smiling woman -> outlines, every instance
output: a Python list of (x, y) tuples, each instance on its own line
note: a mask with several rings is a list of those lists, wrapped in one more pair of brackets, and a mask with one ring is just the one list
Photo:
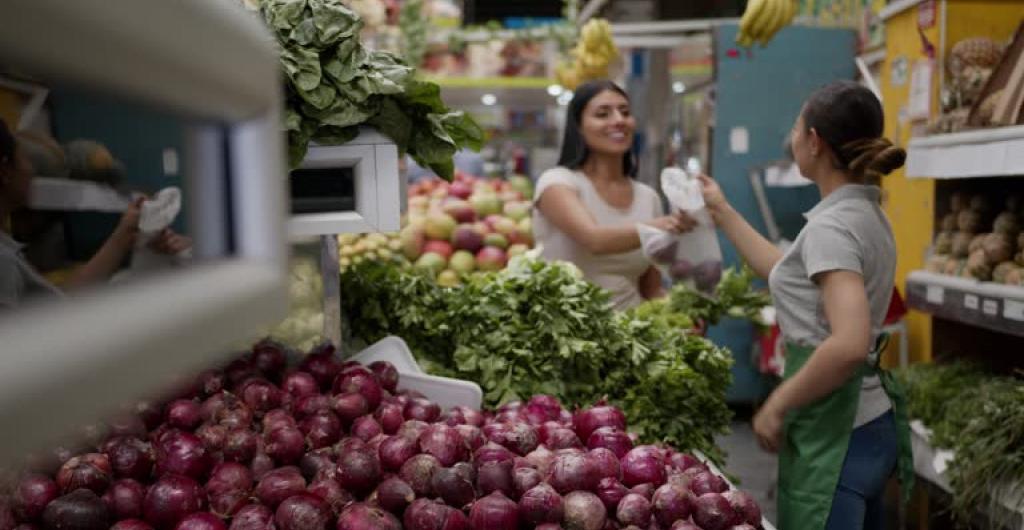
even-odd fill
[(693, 221), (680, 214), (664, 216), (659, 196), (652, 188), (633, 180), (637, 169), (633, 143), (636, 124), (626, 92), (610, 81), (594, 81), (578, 87), (568, 108), (565, 134), (558, 166), (543, 173), (536, 186), (534, 218), (535, 236), (545, 259), (571, 262), (578, 266), (588, 280), (612, 292), (615, 309), (626, 310), (663, 294), (659, 275), (642, 253), (637, 228), (642, 222), (675, 233), (688, 229)]

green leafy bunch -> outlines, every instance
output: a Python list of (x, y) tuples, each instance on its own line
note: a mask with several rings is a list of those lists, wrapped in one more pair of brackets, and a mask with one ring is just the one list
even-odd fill
[(413, 269), (372, 263), (359, 264), (342, 276), (343, 307), (354, 335), (371, 342), (392, 334), (404, 337), (428, 372), (475, 381), (485, 390), (485, 404), (492, 407), (540, 394), (554, 395), (568, 406), (583, 407), (605, 398), (625, 411), (632, 430), (649, 442), (667, 442), (683, 450), (699, 449), (716, 459), (722, 456), (713, 443), (714, 436), (726, 431), (731, 415), (723, 399), (731, 381), (731, 354), (703, 338), (686, 333), (690, 326), (675, 326), (670, 319), (648, 319), (634, 312), (618, 313), (612, 310), (609, 293), (584, 280), (574, 265), (519, 258), (503, 271), (469, 276), (461, 288), (443, 288)]
[(760, 311), (771, 303), (769, 294), (764, 290), (755, 288), (754, 284), (755, 276), (752, 270), (745, 266), (739, 269), (729, 268), (725, 270), (719, 283), (711, 295), (705, 294), (684, 283), (676, 284), (669, 293), (668, 311), (685, 314), (692, 318), (702, 320), (709, 325), (717, 324), (723, 317), (742, 318), (761, 324)]
[(261, 0), (260, 14), (278, 40), (286, 84), (285, 129), (288, 133), (290, 166), (298, 167), (311, 141), (323, 144), (341, 144), (357, 137), (361, 125), (372, 126), (395, 142), (400, 152), (410, 154), (416, 162), (435, 171), (438, 175), (450, 180), (454, 171), (453, 156), (463, 146), (479, 151), (483, 142), (483, 132), (467, 114), (448, 109), (441, 99), (438, 85), (415, 79), (415, 70), (390, 52), (367, 50), (358, 39), (363, 23), (359, 15), (338, 0)]

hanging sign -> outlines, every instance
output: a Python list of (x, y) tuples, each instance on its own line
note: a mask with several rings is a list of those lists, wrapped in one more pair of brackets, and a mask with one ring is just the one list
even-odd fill
[(918, 25), (919, 29), (928, 29), (936, 26), (937, 12), (935, 0), (928, 0), (918, 5)]

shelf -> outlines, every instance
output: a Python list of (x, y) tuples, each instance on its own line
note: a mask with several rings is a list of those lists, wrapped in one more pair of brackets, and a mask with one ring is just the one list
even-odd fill
[(924, 271), (914, 271), (907, 277), (907, 289), (908, 305), (913, 308), (930, 314), (934, 316), (1024, 338), (1024, 288), (943, 275)]
[(1024, 126), (1013, 126), (940, 135), (912, 139), (909, 144), (906, 175), (910, 178), (925, 178), (948, 179), (1024, 175)]
[(453, 88), (496, 89), (545, 89), (556, 82), (552, 78), (543, 77), (463, 77), (425, 76), (425, 80), (438, 84), (442, 89)]

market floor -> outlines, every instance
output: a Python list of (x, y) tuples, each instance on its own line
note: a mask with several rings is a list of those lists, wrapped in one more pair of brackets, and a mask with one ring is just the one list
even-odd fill
[(723, 470), (740, 481), (737, 486), (751, 494), (762, 508), (763, 516), (774, 524), (776, 520), (775, 494), (777, 475), (777, 456), (762, 450), (758, 445), (749, 419), (738, 413), (739, 418), (731, 424), (731, 434), (717, 438), (717, 445), (729, 454)]

